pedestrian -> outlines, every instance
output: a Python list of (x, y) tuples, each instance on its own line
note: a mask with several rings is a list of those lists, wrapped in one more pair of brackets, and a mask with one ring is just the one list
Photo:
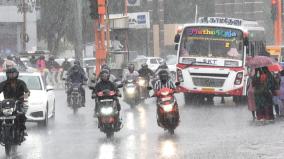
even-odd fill
[(37, 59), (36, 66), (38, 70), (41, 74), (44, 82), (46, 85), (46, 75), (47, 77), (46, 69), (46, 65), (45, 56), (43, 55), (42, 54), (38, 60)]
[(256, 68), (255, 70), (255, 74), (252, 81), (252, 86), (254, 87), (254, 91), (256, 108), (256, 114), (257, 120), (263, 121), (267, 120), (269, 121), (274, 120), (273, 107), (272, 92), (274, 92), (275, 88), (275, 80), (273, 76), (269, 71), (267, 67), (262, 67), (260, 68)]
[(12, 55), (8, 55), (2, 66), (4, 71), (6, 71), (8, 69), (13, 68), (17, 66), (13, 59)]
[(49, 72), (48, 77), (50, 83), (54, 86), (58, 83), (57, 76), (58, 78), (58, 74), (60, 67), (60, 66), (55, 60), (54, 56), (50, 56), (52, 57), (48, 57), (50, 58), (48, 59), (46, 67), (47, 67)]
[(279, 102), (280, 98), (279, 96), (280, 94), (280, 88), (281, 78), (279, 72), (273, 72), (274, 80), (275, 80), (274, 91), (272, 92), (273, 96), (273, 103), (277, 118), (278, 116), (279, 118), (280, 113), (279, 106), (280, 100)]
[(252, 85), (252, 80), (255, 74), (255, 70), (253, 69), (252, 68), (249, 74), (248, 85), (248, 108), (252, 113), (253, 120), (257, 119), (256, 118), (256, 113), (255, 115), (256, 109), (255, 98), (254, 93), (254, 89)]
[(284, 71), (283, 69), (280, 73), (280, 84), (279, 99), (280, 99), (279, 104), (279, 115), (280, 117), (284, 117)]
[(30, 64), (31, 62), (32, 67), (36, 67), (36, 64), (37, 60), (33, 54), (30, 59)]

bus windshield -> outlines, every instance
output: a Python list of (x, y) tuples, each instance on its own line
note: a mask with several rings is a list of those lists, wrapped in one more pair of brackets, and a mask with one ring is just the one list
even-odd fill
[(242, 60), (244, 51), (243, 46), (243, 35), (241, 30), (236, 29), (216, 27), (199, 26), (197, 27), (189, 27), (185, 28), (181, 40), (179, 53), (179, 57), (199, 57), (220, 58), (227, 59)]

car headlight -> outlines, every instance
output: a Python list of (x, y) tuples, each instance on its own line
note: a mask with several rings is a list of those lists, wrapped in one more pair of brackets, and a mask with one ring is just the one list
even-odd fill
[(112, 114), (114, 110), (113, 109), (112, 107), (107, 107), (109, 108), (101, 108), (101, 113), (104, 115), (108, 115)]
[(12, 108), (8, 108), (10, 109), (3, 109), (3, 113), (5, 116), (9, 116), (13, 114), (14, 109)]
[(130, 88), (126, 88), (127, 95), (128, 94), (134, 94), (135, 92), (135, 87), (128, 87)]
[(172, 104), (163, 105), (162, 107), (165, 112), (169, 112), (173, 110), (174, 104), (175, 103), (170, 103)]
[(145, 80), (140, 79), (138, 82), (139, 86), (145, 86), (146, 82)]

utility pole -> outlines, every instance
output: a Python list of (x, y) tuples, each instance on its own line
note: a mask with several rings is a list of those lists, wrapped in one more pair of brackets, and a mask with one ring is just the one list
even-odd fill
[[(271, 15), (275, 17), (273, 17), (274, 29), (274, 45), (279, 46), (281, 46), (282, 42), (282, 9), (281, 5), (282, 1), (280, 0), (273, 0), (271, 1), (272, 7), (272, 14), (274, 14), (276, 15)], [(273, 12), (274, 10), (274, 13)]]
[(28, 4), (24, 1), (26, 0), (21, 0), (21, 3), (18, 9), (19, 9), (19, 10), (23, 15), (23, 19), (22, 32), (20, 36), (22, 43), (22, 51), (25, 52), (26, 50), (26, 42), (28, 41), (28, 37), (26, 31), (26, 24), (27, 16)]
[(81, 61), (83, 56), (82, 52), (83, 50), (83, 40), (82, 33), (83, 35), (82, 28), (82, 0), (75, 0), (73, 1), (75, 5), (74, 6), (74, 12), (75, 28), (75, 35), (76, 39), (75, 46), (75, 57)]

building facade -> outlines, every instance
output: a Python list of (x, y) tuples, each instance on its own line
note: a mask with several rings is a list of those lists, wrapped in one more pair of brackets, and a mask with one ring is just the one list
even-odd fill
[[(21, 52), (33, 50), (37, 47), (37, 16), (36, 5), (35, 0), (0, 0), (0, 54), (3, 56), (10, 54), (17, 54)], [(26, 13), (26, 18), (24, 18), (24, 14), (21, 11), (23, 2), (27, 3), (26, 8), (27, 12)], [(24, 45), (24, 38), (27, 41)], [(26, 36), (24, 36), (24, 32), (26, 32)], [(23, 28), (25, 24), (25, 29)], [(23, 48), (26, 47), (26, 49)]]

